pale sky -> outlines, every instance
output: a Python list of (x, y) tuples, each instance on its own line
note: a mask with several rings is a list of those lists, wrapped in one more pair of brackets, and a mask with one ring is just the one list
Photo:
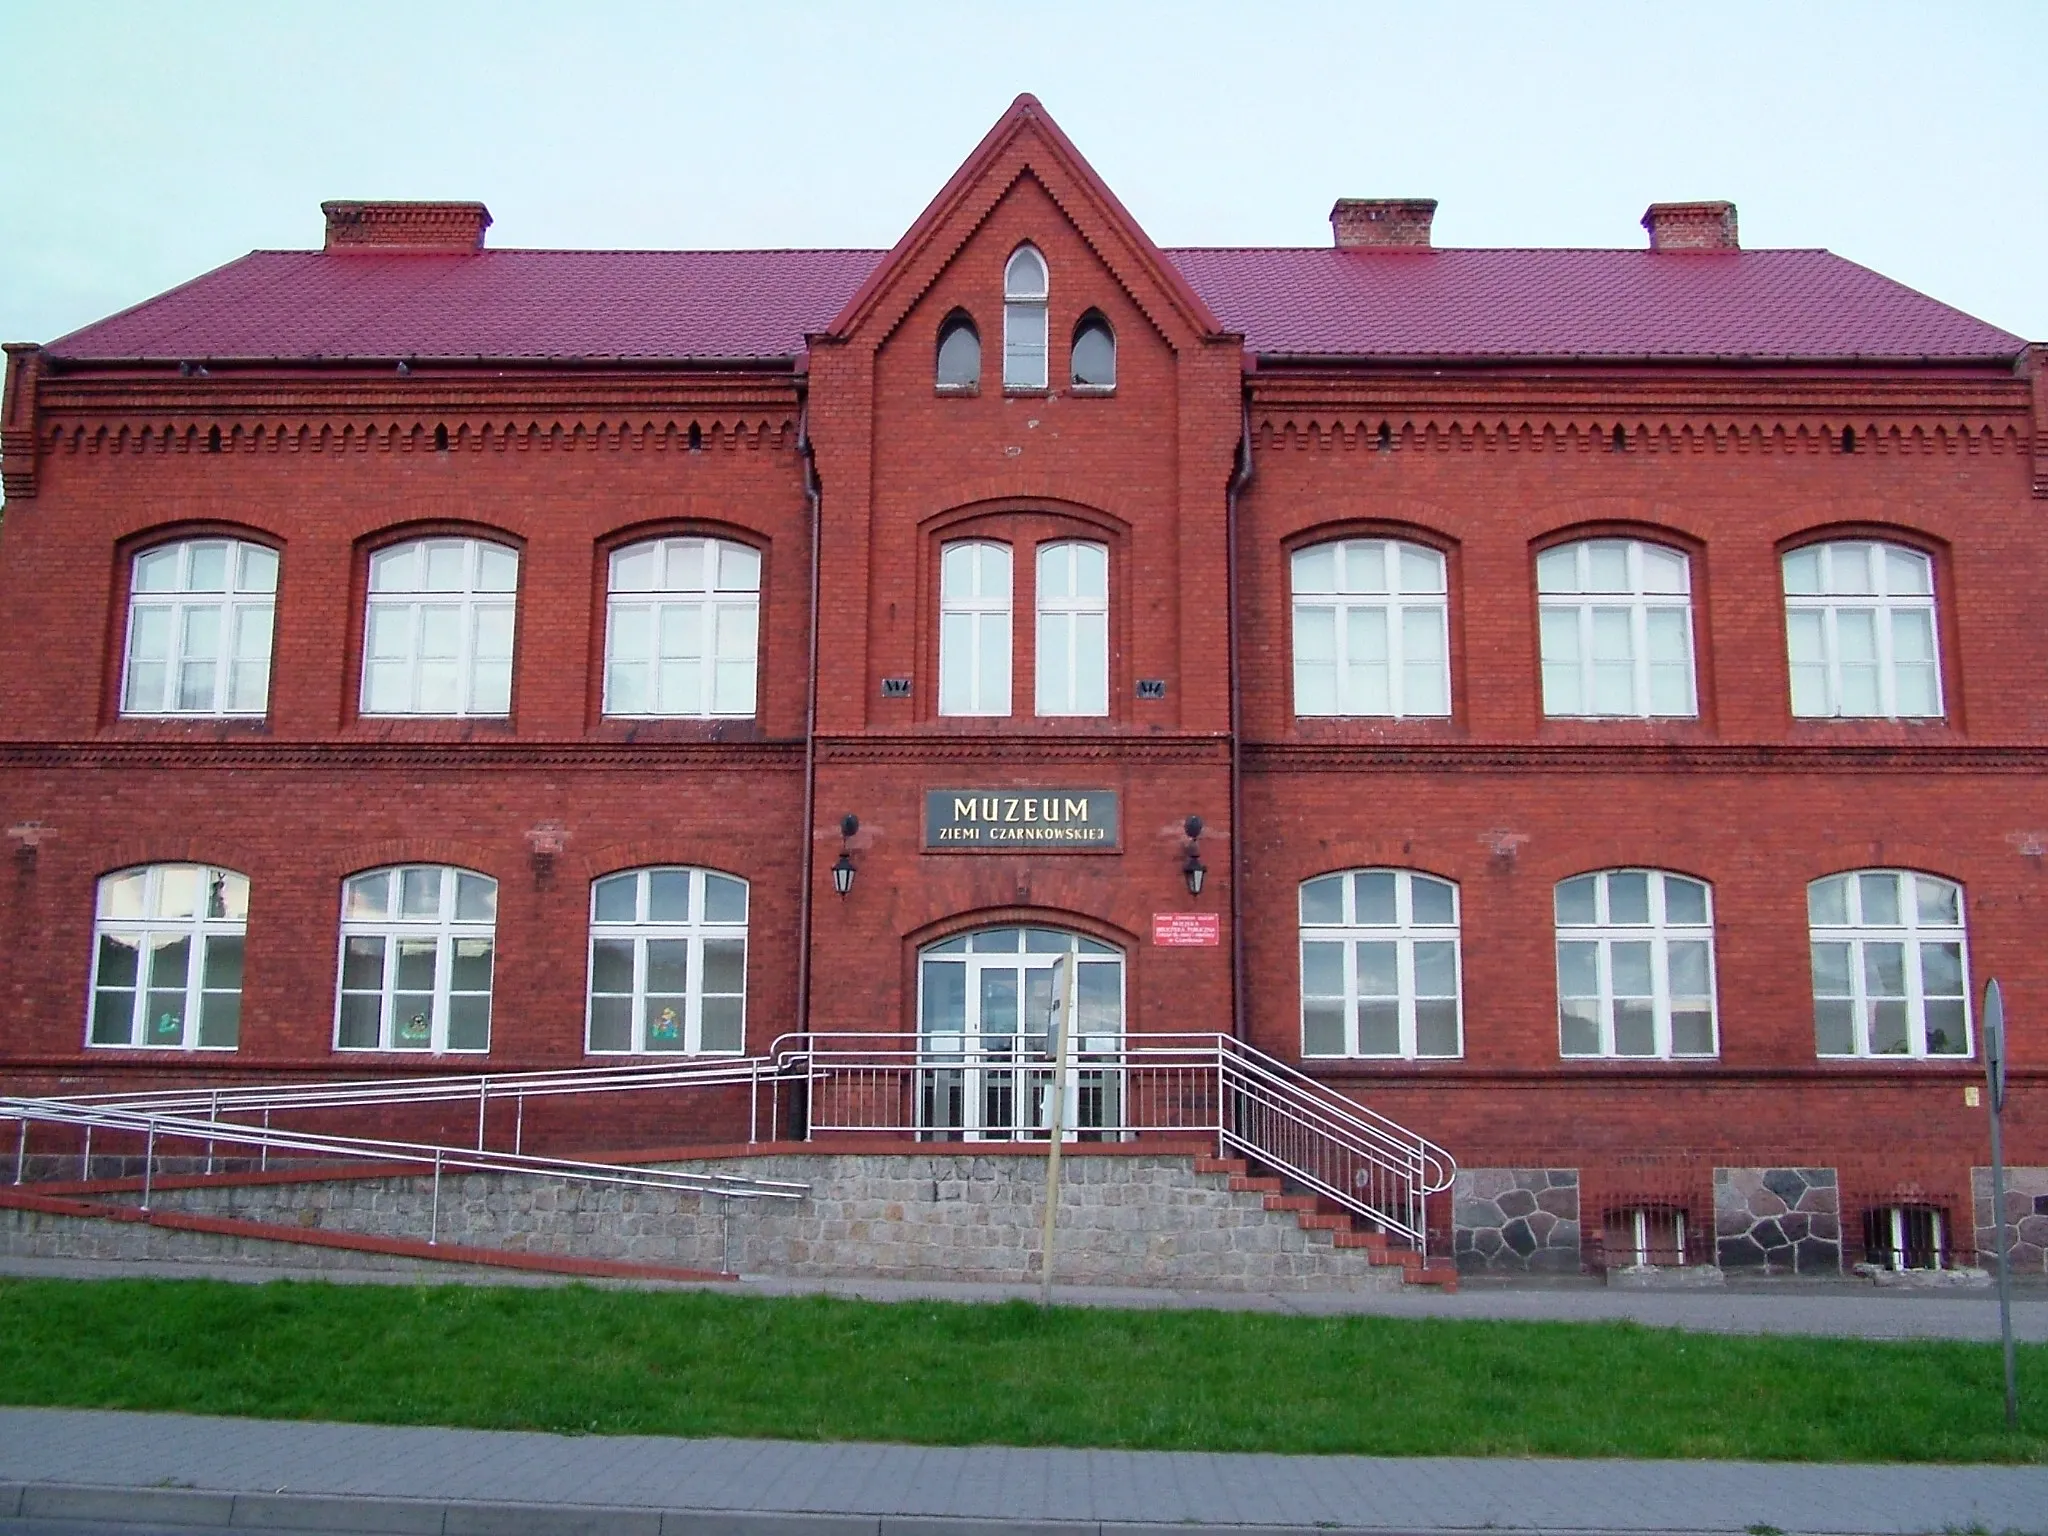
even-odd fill
[(2048, 0), (1927, 3), (1332, 4), (1058, 3), (720, 4), (418, 0), (0, 1), (0, 339), (47, 341), (257, 248), (316, 248), (324, 198), (462, 198), (489, 204), (494, 247), (889, 246), (1018, 92), (1032, 91), (1162, 245), (1328, 244), (1328, 208), (1338, 196), (1436, 196), (1439, 245), (1639, 247), (1648, 202), (1723, 197), (1737, 202), (1745, 246), (1824, 246), (2022, 336), (2048, 340)]

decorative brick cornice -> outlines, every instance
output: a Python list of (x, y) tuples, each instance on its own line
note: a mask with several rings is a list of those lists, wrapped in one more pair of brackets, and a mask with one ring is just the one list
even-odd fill
[(1385, 414), (1365, 414), (1262, 411), (1254, 414), (1254, 439), (1257, 450), (1609, 453), (1618, 445), (1639, 454), (1826, 454), (1844, 451), (1887, 456), (1969, 453), (2019, 454), (2029, 450), (2019, 414), (1889, 417), (1864, 406), (1828, 411), (1676, 419), (1618, 399), (1584, 413), (1519, 411), (1511, 415), (1462, 414), (1392, 403)]
[(1007, 734), (970, 736), (936, 735), (872, 735), (818, 738), (818, 759), (828, 762), (901, 762), (994, 764), (1001, 773), (1033, 773), (1040, 763), (1226, 763), (1229, 755), (1227, 739), (1218, 735), (1173, 737), (1109, 735), (1078, 737)]
[(1415, 744), (1312, 743), (1250, 743), (1243, 749), (1246, 771), (1269, 773), (1394, 771), (1444, 773), (1517, 771), (1571, 773), (1735, 773), (1757, 771), (1827, 774), (1880, 773), (1892, 774), (2040, 773), (2048, 769), (2048, 745), (1998, 746), (1891, 744), (1544, 744), (1430, 742)]
[(2026, 365), (2030, 381), (2032, 429), (2031, 453), (2032, 457), (2032, 490), (2035, 497), (2048, 498), (2048, 343), (2035, 343), (2029, 347)]
[(801, 742), (407, 742), (307, 743), (256, 741), (122, 741), (63, 743), (0, 743), (0, 769), (84, 770), (111, 769), (323, 771), (388, 769), (476, 771), (670, 769), (713, 771), (801, 771), (803, 754)]
[(0, 394), (0, 492), (8, 501), (29, 500), (36, 495), (38, 385), (44, 368), (41, 348), (31, 344), (10, 343), (5, 346), (6, 362), (4, 394)]

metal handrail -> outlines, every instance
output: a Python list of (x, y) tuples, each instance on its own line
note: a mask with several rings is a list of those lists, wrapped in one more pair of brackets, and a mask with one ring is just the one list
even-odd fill
[(371, 1138), (335, 1136), (109, 1106), (84, 1105), (60, 1100), (0, 1097), (0, 1119), (126, 1132), (145, 1137), (149, 1147), (144, 1169), (146, 1201), (158, 1141), (165, 1139), (259, 1147), (268, 1151), (298, 1152), (333, 1158), (431, 1166), (438, 1176), (443, 1169), (555, 1177), (583, 1183), (665, 1189), (743, 1199), (800, 1199), (810, 1191), (806, 1183), (721, 1173), (706, 1173)]

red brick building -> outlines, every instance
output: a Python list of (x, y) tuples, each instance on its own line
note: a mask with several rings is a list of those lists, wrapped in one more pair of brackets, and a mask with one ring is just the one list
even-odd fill
[[(986, 1039), (1025, 1027), (1069, 953), (1086, 1030), (1234, 1033), (1448, 1147), (1468, 1171), (1457, 1225), (1468, 1265), (1571, 1263), (1595, 1226), (1638, 1259), (1661, 1245), (1744, 1262), (1729, 1213), (1762, 1186), (1820, 1220), (1758, 1237), (1776, 1263), (1973, 1246), (1971, 1168), (1985, 1160), (1976, 1000), (1995, 973), (2014, 1015), (2009, 1156), (2048, 1164), (2043, 1034), (2048, 635), (2038, 616), (2048, 476), (2048, 354), (1825, 251), (1741, 251), (1727, 204), (1652, 207), (1649, 250), (1437, 250), (1427, 202), (1339, 202), (1329, 250), (1160, 250), (1031, 98), (1020, 98), (892, 251), (584, 252), (490, 250), (480, 205), (328, 204), (324, 251), (259, 252), (55, 343), (9, 347), (0, 564), (0, 812), (12, 853), (0, 907), (0, 1063), (15, 1091), (572, 1066), (673, 1054), (758, 1053), (798, 1029)], [(916, 1109), (923, 1129), (998, 1136), (1029, 1122), (968, 1054)], [(1578, 1225), (1488, 1234), (1487, 1201), (1507, 1224), (1568, 1185)], [(580, 1138), (631, 1140), (595, 1106)]]

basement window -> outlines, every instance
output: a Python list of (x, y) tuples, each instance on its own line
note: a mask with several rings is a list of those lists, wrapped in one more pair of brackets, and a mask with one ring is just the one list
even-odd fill
[(1604, 1221), (1606, 1268), (1681, 1267), (1687, 1263), (1686, 1249), (1689, 1227), (1685, 1209), (1655, 1204), (1609, 1210)]
[(1871, 1208), (1864, 1213), (1864, 1240), (1868, 1263), (1890, 1270), (1937, 1270), (1950, 1267), (1952, 1260), (1947, 1251), (1947, 1215), (1941, 1208), (1925, 1205), (1903, 1204)]

